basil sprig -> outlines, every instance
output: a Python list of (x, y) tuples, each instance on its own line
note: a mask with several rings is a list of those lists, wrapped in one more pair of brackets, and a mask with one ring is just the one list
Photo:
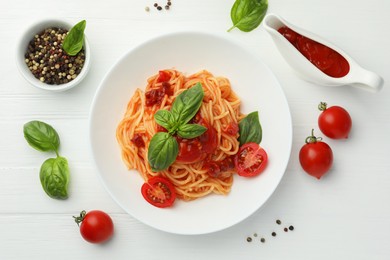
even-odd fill
[(268, 0), (236, 0), (232, 7), (231, 12), (231, 18), (233, 25), (228, 31), (228, 32), (235, 28), (237, 28), (242, 31), (247, 32), (251, 31), (259, 26), (266, 14), (268, 7)]
[(70, 177), (67, 159), (59, 155), (58, 151), (60, 144), (60, 139), (58, 134), (54, 128), (48, 124), (40, 121), (30, 121), (24, 125), (23, 131), (26, 141), (36, 150), (44, 152), (55, 152), (57, 157), (47, 159), (42, 165), (40, 171), (40, 178), (41, 184), (46, 194), (52, 198), (59, 199), (65, 199), (69, 196), (67, 191)]
[(179, 146), (174, 136), (172, 135), (176, 134), (183, 138), (190, 139), (200, 136), (208, 129), (200, 124), (187, 124), (197, 113), (203, 101), (204, 93), (201, 84), (197, 83), (192, 87), (184, 91), (179, 95), (178, 95), (173, 103), (170, 111), (166, 110), (158, 110), (154, 116), (156, 123), (165, 128), (169, 132), (160, 132), (154, 135), (151, 140), (148, 149), (148, 160), (151, 167), (154, 172), (165, 170), (175, 161), (179, 151)]
[(262, 138), (262, 128), (260, 124), (259, 119), (258, 112), (256, 111), (252, 112), (240, 121), (239, 126), (239, 136), (238, 140), (240, 144), (240, 146), (246, 143), (253, 142), (260, 144), (259, 143), (261, 142)]
[(64, 39), (62, 47), (63, 49), (68, 55), (73, 56), (77, 55), (81, 50), (83, 46), (84, 38), (84, 32), (86, 25), (86, 21), (82, 20), (74, 26), (71, 29)]

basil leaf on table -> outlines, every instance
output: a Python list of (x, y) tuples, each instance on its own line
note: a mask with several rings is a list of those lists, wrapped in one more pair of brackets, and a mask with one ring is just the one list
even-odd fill
[(183, 125), (187, 123), (195, 116), (199, 109), (201, 105), (203, 100), (204, 94), (201, 84), (197, 82), (197, 84), (190, 88), (184, 91), (179, 95), (176, 98), (172, 105), (171, 112), (174, 116), (175, 121), (179, 126)]
[(231, 12), (231, 18), (233, 25), (228, 31), (228, 32), (235, 28), (237, 28), (242, 31), (247, 32), (251, 31), (259, 26), (266, 14), (268, 7), (268, 0), (236, 0), (232, 7)]
[(179, 147), (177, 141), (173, 136), (168, 133), (164, 132), (159, 132), (153, 136), (150, 142), (148, 150), (148, 159), (150, 166), (151, 164), (152, 171), (156, 172), (161, 171), (166, 169), (175, 161), (179, 151)]
[(27, 123), (23, 127), (24, 136), (26, 140), (31, 146), (37, 150), (45, 152), (48, 151), (55, 151), (57, 154), (60, 143), (60, 139), (58, 134), (54, 128), (50, 125), (40, 121), (31, 121)]
[(73, 56), (77, 55), (79, 53), (83, 46), (84, 38), (84, 32), (86, 25), (86, 21), (82, 20), (73, 27), (71, 29), (64, 39), (62, 47), (63, 49), (68, 55)]
[(238, 140), (240, 144), (240, 146), (246, 143), (252, 142), (256, 143), (260, 143), (262, 139), (262, 128), (260, 124), (259, 119), (258, 112), (256, 111), (249, 114), (239, 122), (239, 136)]
[(183, 138), (190, 139), (197, 137), (203, 134), (207, 129), (207, 128), (201, 125), (197, 124), (187, 124), (180, 126), (177, 132), (178, 135)]
[(63, 157), (59, 157), (55, 158), (50, 158), (45, 161), (42, 165), (40, 171), (40, 180), (43, 188), (46, 193), (51, 197), (57, 199), (65, 199), (69, 197), (67, 191), (69, 180), (69, 171), (68, 164), (67, 160)]

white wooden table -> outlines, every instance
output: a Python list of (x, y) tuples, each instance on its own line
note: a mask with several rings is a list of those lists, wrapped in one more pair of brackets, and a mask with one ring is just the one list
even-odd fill
[[(172, 10), (159, 12), (153, 8), (153, 0), (119, 0), (103, 1), (3, 0), (0, 10), (0, 134), (0, 259), (200, 259), (343, 259), (390, 259), (390, 110), (389, 106), (390, 96), (390, 29), (390, 0), (327, 0), (309, 0), (293, 1), (269, 0), (269, 12), (277, 13), (292, 23), (317, 33), (345, 50), (363, 66), (382, 75), (386, 83), (380, 93), (374, 94), (348, 87), (330, 88), (313, 85), (297, 77), (278, 52), (269, 35), (260, 27), (248, 34), (234, 29), (229, 36), (241, 42), (271, 68), (281, 83), (291, 109), (294, 133), (291, 157), (283, 180), (267, 204), (259, 211), (237, 225), (219, 232), (200, 236), (183, 236), (166, 233), (150, 228), (127, 214), (111, 199), (99, 179), (92, 163), (88, 140), (88, 120), (90, 105), (95, 92), (104, 75), (118, 58), (130, 49), (155, 36), (177, 31), (197, 30), (224, 33), (231, 26), (230, 9), (234, 0), (198, 0), (172, 1)], [(84, 18), (88, 23), (86, 32), (92, 49), (93, 63), (90, 72), (80, 86), (67, 92), (54, 94), (35, 89), (22, 78), (15, 65), (15, 46), (22, 31), (34, 21), (44, 17), (63, 18), (75, 23)], [(321, 101), (345, 107), (353, 117), (353, 129), (348, 140), (340, 141), (326, 140), (334, 152), (334, 165), (330, 173), (319, 181), (304, 173), (298, 162), (298, 151), (312, 128), (317, 129), (317, 104)], [(42, 190), (38, 175), (40, 164), (48, 156), (29, 147), (23, 137), (23, 123), (35, 119), (51, 123), (61, 135), (61, 153), (68, 158), (71, 169), (70, 199), (63, 201), (51, 200)], [(115, 234), (112, 240), (103, 245), (89, 244), (82, 239), (72, 217), (82, 210), (100, 209), (109, 212), (115, 223)], [(296, 230), (285, 233), (281, 228), (292, 224)], [(284, 222), (280, 226), (275, 223), (276, 218)], [(248, 236), (254, 239), (251, 243), (246, 242)], [(278, 232), (276, 237), (270, 236), (273, 231)], [(259, 242), (263, 235), (267, 243)], [(150, 6), (150, 12), (145, 11), (146, 6)]]

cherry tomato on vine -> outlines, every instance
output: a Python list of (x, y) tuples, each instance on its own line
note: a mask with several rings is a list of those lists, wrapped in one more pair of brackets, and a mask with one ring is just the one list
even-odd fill
[(268, 159), (267, 154), (264, 149), (260, 147), (257, 143), (252, 142), (242, 145), (240, 148), (234, 159), (235, 166), (237, 170), (238, 175), (246, 177), (253, 177), (259, 175), (265, 168), (267, 164)]
[(106, 213), (102, 211), (98, 210), (94, 210), (87, 212), (83, 210), (80, 214), (80, 216), (74, 217), (75, 221), (80, 227), (80, 232), (83, 238), (87, 241), (91, 243), (102, 243), (106, 241), (111, 238), (113, 234), (114, 228), (113, 222), (110, 216)]
[(334, 106), (327, 108), (327, 104), (325, 102), (321, 102), (318, 107), (320, 111), (324, 111), (320, 115), (318, 119), (318, 123), (319, 127), (323, 134), (330, 138), (339, 139), (348, 138), (348, 136), (352, 126), (352, 120), (348, 112), (343, 108), (339, 106)]
[(154, 206), (161, 208), (169, 207), (172, 206), (176, 198), (176, 194), (175, 189), (172, 183), (167, 179), (163, 177), (156, 176), (151, 178), (141, 186), (141, 192), (145, 200)]
[(322, 138), (318, 137), (318, 138), (314, 136), (314, 130), (312, 130), (312, 135), (305, 139), (306, 144), (302, 147), (300, 151), (299, 156), (300, 163), (303, 169), (310, 175), (320, 179), (324, 174), (328, 172), (332, 165), (333, 161), (333, 153), (329, 145), (322, 141), (321, 142)]

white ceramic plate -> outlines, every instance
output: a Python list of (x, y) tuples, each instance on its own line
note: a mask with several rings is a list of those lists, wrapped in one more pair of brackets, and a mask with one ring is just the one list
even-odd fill
[[(195, 32), (186, 32), (167, 35), (153, 39), (127, 52), (110, 70), (103, 80), (97, 91), (92, 105), (90, 117), (90, 139), (93, 156), (100, 176), (107, 190), (118, 204), (133, 217), (144, 223), (157, 229), (172, 233), (183, 234), (205, 234), (225, 229), (245, 219), (257, 210), (267, 201), (278, 185), (285, 171), (290, 156), (292, 141), (292, 128), (290, 111), (282, 89), (272, 72), (262, 63), (260, 59), (233, 41), (224, 37)], [(165, 68), (174, 68), (189, 75), (203, 69), (210, 71), (216, 76), (225, 76), (230, 80), (234, 91), (242, 98), (242, 112), (247, 113), (258, 110), (263, 130), (263, 139), (261, 145), (268, 151), (269, 163), (266, 169), (260, 176), (253, 178), (246, 178), (235, 176), (231, 192), (228, 196), (212, 195), (190, 202), (176, 201), (174, 207), (162, 209), (154, 207), (145, 201), (140, 192), (143, 181), (136, 171), (129, 171), (122, 162), (120, 149), (115, 136), (116, 128), (124, 113), (128, 102), (137, 87), (144, 89), (148, 77)]]

